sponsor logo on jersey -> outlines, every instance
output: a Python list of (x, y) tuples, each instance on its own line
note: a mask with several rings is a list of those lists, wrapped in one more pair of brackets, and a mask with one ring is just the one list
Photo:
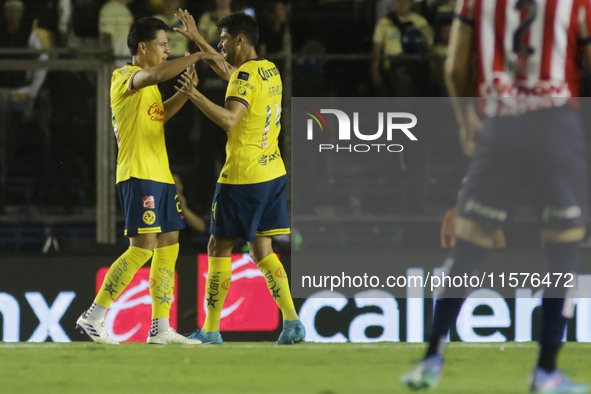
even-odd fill
[(162, 122), (164, 118), (164, 112), (163, 108), (160, 107), (159, 103), (155, 102), (148, 108), (147, 114), (151, 117), (149, 118), (151, 119), (149, 120)]
[(259, 164), (263, 166), (264, 166), (273, 161), (281, 157), (280, 153), (278, 151), (274, 153), (269, 155), (261, 155), (258, 160)]
[(267, 81), (271, 77), (279, 75), (279, 70), (275, 67), (269, 69), (265, 69), (259, 66), (258, 71), (258, 72), (261, 77), (263, 81)]
[(155, 209), (155, 200), (154, 196), (145, 196), (143, 197), (142, 198), (143, 208), (146, 209)]
[(285, 271), (283, 267), (276, 269), (275, 276), (278, 278), (287, 278), (286, 272)]
[(237, 79), (242, 79), (240, 80), (248, 81), (249, 77), (249, 73), (242, 71), (240, 71), (238, 75)]
[(156, 219), (156, 215), (153, 211), (149, 210), (145, 212), (142, 217), (144, 223), (148, 225), (151, 225), (155, 223)]

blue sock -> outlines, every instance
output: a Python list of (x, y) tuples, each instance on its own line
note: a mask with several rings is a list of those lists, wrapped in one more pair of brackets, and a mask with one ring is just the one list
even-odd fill
[[(465, 288), (445, 288), (445, 297), (437, 301), (433, 320), (432, 331), (429, 340), (429, 345), (425, 357), (443, 353), (443, 345), (451, 326), (455, 322), (465, 299)], [(484, 261), (487, 254), (487, 249), (465, 241), (458, 239), (454, 251), (454, 263), (450, 272), (445, 274), (452, 277), (455, 276), (461, 276), (479, 269)]]

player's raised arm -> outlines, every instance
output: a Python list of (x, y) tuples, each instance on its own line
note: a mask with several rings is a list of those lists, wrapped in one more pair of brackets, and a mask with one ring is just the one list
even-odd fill
[[(194, 41), (203, 52), (213, 56), (219, 54), (205, 39), (200, 33), (197, 27), (193, 16), (186, 10), (179, 9), (178, 14), (176, 14), (182, 22), (185, 28), (184, 31), (175, 27), (173, 30), (183, 35), (186, 39)], [(231, 66), (224, 68), (220, 67), (215, 57), (210, 58), (212, 59), (206, 58), (203, 59), (207, 64), (211, 66), (216, 73), (225, 80), (228, 81), (235, 70), (235, 68)]]
[(450, 42), (445, 69), (446, 84), (453, 104), (457, 120), (460, 127), (460, 140), (465, 153), (469, 156), (473, 155), (476, 149), (476, 143), (478, 132), (482, 126), (476, 110), (474, 100), (469, 98), (473, 95), (474, 71), (472, 65), (472, 51), (473, 27), (469, 22), (457, 17), (453, 22), (450, 37)]
[[(132, 83), (132, 89), (137, 90), (163, 82), (173, 78), (198, 61), (206, 57), (211, 60), (211, 56), (202, 52), (198, 52), (193, 54), (170, 61), (164, 62), (153, 67), (143, 69), (139, 71), (134, 75)], [(223, 62), (220, 62), (219, 67), (227, 70), (227, 66)], [(140, 43), (139, 46), (138, 51), (142, 51), (142, 45), (145, 46), (145, 43)]]
[[(164, 110), (164, 118), (163, 120), (164, 124), (173, 116), (179, 111), (186, 102), (188, 98), (186, 95), (177, 92), (171, 97), (167, 100), (163, 102)], [(195, 66), (192, 65), (186, 69), (185, 74), (191, 75), (193, 78), (197, 78)], [(186, 57), (191, 55), (189, 53), (185, 53)]]

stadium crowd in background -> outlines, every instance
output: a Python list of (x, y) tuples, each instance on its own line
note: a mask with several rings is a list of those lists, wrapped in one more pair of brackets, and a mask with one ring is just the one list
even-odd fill
[[(44, 47), (60, 47), (87, 48), (98, 47), (105, 36), (110, 41), (119, 66), (127, 62), (126, 33), (133, 21), (145, 16), (158, 16), (171, 27), (179, 24), (173, 11), (180, 6), (186, 6), (196, 18), (200, 30), (209, 42), (215, 44), (219, 37), (215, 23), (221, 18), (235, 12), (246, 11), (257, 16), (261, 29), (258, 48), (260, 53), (274, 60), (279, 69), (283, 70), (283, 61), (280, 56), (284, 50), (284, 33), (288, 25), (292, 35), (292, 51), (306, 53), (339, 52), (341, 49), (333, 34), (339, 19), (347, 18), (354, 21), (348, 30), (356, 35), (349, 42), (350, 50), (365, 56), (370, 45), (374, 45), (374, 59), (370, 73), (368, 66), (358, 81), (347, 85), (347, 89), (355, 89), (355, 96), (371, 94), (371, 85), (381, 91), (401, 95), (438, 91), (433, 82), (438, 78), (426, 77), (422, 73), (432, 74), (428, 62), (419, 61), (420, 67), (409, 74), (404, 60), (394, 62), (390, 56), (404, 54), (404, 49), (415, 54), (425, 52), (422, 46), (426, 41), (429, 51), (444, 52), (445, 28), (439, 29), (438, 24), (449, 0), (415, 2), (411, 0), (351, 1), (325, 1), (271, 2), (256, 0), (219, 0), (204, 2), (172, 0), (53, 0), (49, 1), (33, 1), (26, 7), (23, 22), (35, 31)], [(199, 214), (206, 215), (213, 192), (216, 174), (223, 164), (225, 139), (216, 130), (216, 125), (194, 109), (184, 109), (170, 125), (176, 129), (182, 124), (182, 131), (170, 136), (167, 142), (168, 149), (177, 153), (172, 160), (174, 166), (181, 166), (201, 191), (193, 194), (193, 184), (188, 184), (188, 195), (195, 199), (194, 203)], [(304, 83), (294, 83), (294, 95), (342, 95), (342, 80), (331, 79), (346, 72), (350, 65), (346, 63), (337, 64), (320, 60), (302, 62), (294, 71), (294, 79), (304, 77)], [(63, 207), (92, 205), (95, 161), (93, 153), (69, 158), (52, 138), (48, 152), (60, 151), (59, 162), (76, 162), (81, 183), (67, 189), (73, 189)], [(50, 128), (53, 134), (65, 133), (73, 127), (66, 118), (61, 118), (67, 111), (59, 108), (61, 102), (67, 103), (69, 99), (57, 100), (61, 94), (58, 88), (67, 74), (62, 72), (50, 72), (46, 83), (41, 89), (49, 90), (53, 101)], [(206, 66), (199, 69), (203, 89), (215, 103), (223, 103), (225, 86)], [(96, 88), (91, 76), (80, 81), (91, 88), (84, 100), (79, 100), (81, 119), (91, 118), (96, 104), (93, 92)], [(173, 32), (168, 32), (173, 57), (181, 56), (191, 48)], [(310, 15), (311, 27), (292, 15)], [(160, 86), (163, 93), (172, 93), (173, 82)], [(401, 25), (396, 27), (390, 18), (401, 12), (405, 14), (398, 18)], [(314, 24), (314, 18), (326, 14), (326, 23)], [(33, 201), (37, 204), (42, 197), (38, 191), (33, 191)], [(414, 41), (403, 47), (401, 40), (412, 36)], [(69, 139), (73, 144), (83, 136), (72, 134)], [(401, 77), (397, 84), (388, 83), (396, 74)], [(59, 174), (71, 176), (73, 171), (55, 171)], [(25, 174), (35, 183), (36, 173)], [(7, 171), (2, 179), (16, 176)], [(404, 35), (408, 27), (415, 32)], [(325, 72), (326, 67), (331, 67), (331, 73)], [(53, 164), (59, 159), (54, 154)], [(375, 15), (384, 16), (375, 21)], [(400, 66), (389, 67), (393, 62)], [(413, 27), (419, 27), (420, 35)]]
[[(219, 36), (214, 22), (231, 13), (246, 11), (255, 15), (260, 27), (258, 50), (283, 70), (284, 32), (290, 30), (293, 59), (291, 74), (282, 73), (286, 85), (292, 86), (292, 96), (306, 97), (323, 96), (348, 97), (379, 96), (446, 96), (442, 64), (447, 50), (454, 0), (351, 0), (335, 1), (317, 0), (285, 1), (241, 0), (212, 0), (200, 2), (180, 0), (53, 0), (27, 2), (22, 20), (37, 34), (42, 47), (96, 48), (102, 45), (99, 37), (109, 35), (116, 55), (122, 53), (117, 49), (123, 42), (124, 32), (131, 22), (145, 16), (158, 16), (170, 26), (178, 26), (179, 21), (173, 14), (176, 7), (186, 7), (198, 22), (198, 27), (214, 48)], [(47, 116), (51, 139), (28, 148), (38, 157), (48, 157), (48, 164), (38, 162), (18, 173), (10, 170), (11, 165), (0, 161), (3, 174), (1, 183), (18, 179), (20, 183), (9, 188), (5, 204), (0, 200), (0, 213), (4, 205), (13, 206), (23, 199), (23, 189), (28, 203), (48, 212), (79, 213), (94, 205), (96, 156), (93, 148), (96, 106), (96, 83), (92, 72), (50, 71), (40, 91), (49, 93), (51, 105)], [(167, 135), (167, 150), (174, 152), (170, 163), (184, 174), (187, 200), (197, 214), (207, 220), (217, 175), (225, 159), (225, 137), (218, 127), (199, 111), (187, 106), (166, 127), (176, 131)], [(410, 194), (419, 197), (407, 199), (415, 205), (411, 214), (422, 214), (432, 211), (439, 215), (455, 201), (455, 190), (465, 174), (465, 164), (457, 164), (444, 178), (440, 200), (433, 203), (421, 194), (427, 187), (439, 187), (440, 181), (430, 179), (427, 162), (431, 169), (438, 165), (429, 141), (424, 141), (421, 153), (402, 158), (399, 171), (405, 179)], [(224, 103), (225, 84), (206, 66), (200, 65), (199, 70), (201, 90), (216, 104)], [(198, 49), (179, 39), (179, 34), (168, 32), (173, 58)], [(174, 82), (170, 81), (159, 86), (164, 96), (173, 93)], [(351, 60), (333, 60), (322, 56), (329, 54), (351, 54)], [(450, 146), (457, 146), (457, 136), (451, 135), (437, 136)], [(63, 86), (69, 82), (78, 87), (65, 96)], [(50, 55), (54, 58), (69, 58), (78, 56), (73, 53), (69, 55)], [(50, 176), (55, 180), (54, 184), (44, 185), (42, 181)], [(41, 166), (47, 172), (43, 177), (38, 170)], [(57, 193), (55, 185), (59, 185), (63, 193)], [(119, 59), (122, 65), (126, 60), (125, 56)], [(26, 123), (18, 128), (31, 128)], [(19, 207), (19, 213), (28, 211)]]

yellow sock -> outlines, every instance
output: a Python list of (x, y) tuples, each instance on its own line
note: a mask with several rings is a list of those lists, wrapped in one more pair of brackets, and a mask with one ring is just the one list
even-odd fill
[(282, 312), (284, 320), (298, 320), (298, 316), (291, 296), (287, 275), (283, 266), (276, 254), (272, 253), (259, 261), (258, 266), (264, 275), (267, 281), (268, 288)]
[(203, 328), (207, 332), (215, 331), (219, 331), (219, 325), (224, 302), (229, 290), (231, 279), (231, 257), (209, 257), (208, 277), (206, 285), (207, 313)]
[(120, 295), (131, 281), (136, 273), (152, 256), (152, 251), (145, 249), (130, 246), (127, 251), (120, 256), (112, 265), (108, 271), (105, 277), (103, 284), (94, 301), (97, 304), (105, 308), (109, 308), (110, 304)]
[(152, 319), (165, 318), (169, 318), (171, 305), (174, 292), (174, 272), (179, 250), (179, 243), (172, 245), (155, 249), (150, 272), (150, 293), (152, 300)]

